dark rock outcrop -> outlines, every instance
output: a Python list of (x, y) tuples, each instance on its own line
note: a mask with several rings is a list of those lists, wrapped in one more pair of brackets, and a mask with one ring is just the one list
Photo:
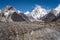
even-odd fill
[(11, 19), (15, 22), (27, 21), (29, 21), (28, 17), (22, 13), (18, 14), (15, 12), (14, 12), (11, 17)]
[(56, 13), (58, 12), (56, 10), (52, 10), (52, 11), (43, 17), (43, 21), (52, 22), (60, 22), (60, 13)]
[(57, 17), (53, 14), (55, 14), (55, 11), (53, 9), (51, 12), (44, 16), (43, 22), (44, 21), (51, 22)]

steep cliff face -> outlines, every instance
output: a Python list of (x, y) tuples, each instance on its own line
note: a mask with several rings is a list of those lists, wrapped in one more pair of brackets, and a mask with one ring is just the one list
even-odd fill
[(29, 21), (28, 17), (22, 13), (18, 14), (15, 12), (14, 12), (11, 17), (11, 19), (15, 22), (20, 22), (25, 21)]
[(56, 18), (55, 13), (56, 15), (56, 10), (52, 10), (52, 11), (43, 17), (43, 19), (44, 21), (53, 22), (53, 20)]

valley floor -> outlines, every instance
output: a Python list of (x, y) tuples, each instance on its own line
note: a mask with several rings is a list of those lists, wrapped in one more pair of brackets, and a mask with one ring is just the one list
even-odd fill
[(33, 23), (29, 22), (17, 22), (9, 23), (11, 22), (4, 23), (6, 22), (0, 22), (0, 40), (60, 40), (60, 23), (55, 23), (41, 22), (31, 22)]

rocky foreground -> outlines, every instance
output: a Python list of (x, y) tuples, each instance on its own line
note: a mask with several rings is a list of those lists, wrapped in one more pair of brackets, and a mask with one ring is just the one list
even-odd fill
[(0, 22), (0, 40), (60, 40), (60, 23), (49, 23), (45, 22), (47, 23), (42, 22), (37, 24), (38, 23), (30, 23), (22, 22), (16, 23), (18, 22), (10, 23), (6, 23), (8, 22), (4, 23), (6, 22)]

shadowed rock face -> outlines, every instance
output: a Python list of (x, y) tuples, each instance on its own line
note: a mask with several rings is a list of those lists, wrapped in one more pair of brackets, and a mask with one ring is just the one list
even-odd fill
[(45, 16), (44, 15), (45, 19), (44, 17), (43, 21), (52, 22), (56, 17), (54, 14), (50, 13), (48, 14)]
[(24, 21), (26, 20), (22, 18), (22, 14), (21, 16), (15, 12), (14, 12), (11, 17), (12, 20), (15, 21)]
[(0, 22), (0, 40), (60, 40), (60, 27), (59, 26), (55, 26), (43, 25), (29, 24), (25, 23), (24, 25), (21, 23), (15, 23), (17, 24), (13, 23), (6, 23)]
[(15, 22), (27, 21), (28, 21), (28, 17), (22, 13), (18, 14), (15, 12), (14, 12), (11, 17), (11, 19)]
[(60, 14), (59, 12), (58, 14), (56, 10), (52, 10), (51, 12), (43, 17), (43, 21), (52, 22), (60, 22), (59, 19), (60, 21)]

